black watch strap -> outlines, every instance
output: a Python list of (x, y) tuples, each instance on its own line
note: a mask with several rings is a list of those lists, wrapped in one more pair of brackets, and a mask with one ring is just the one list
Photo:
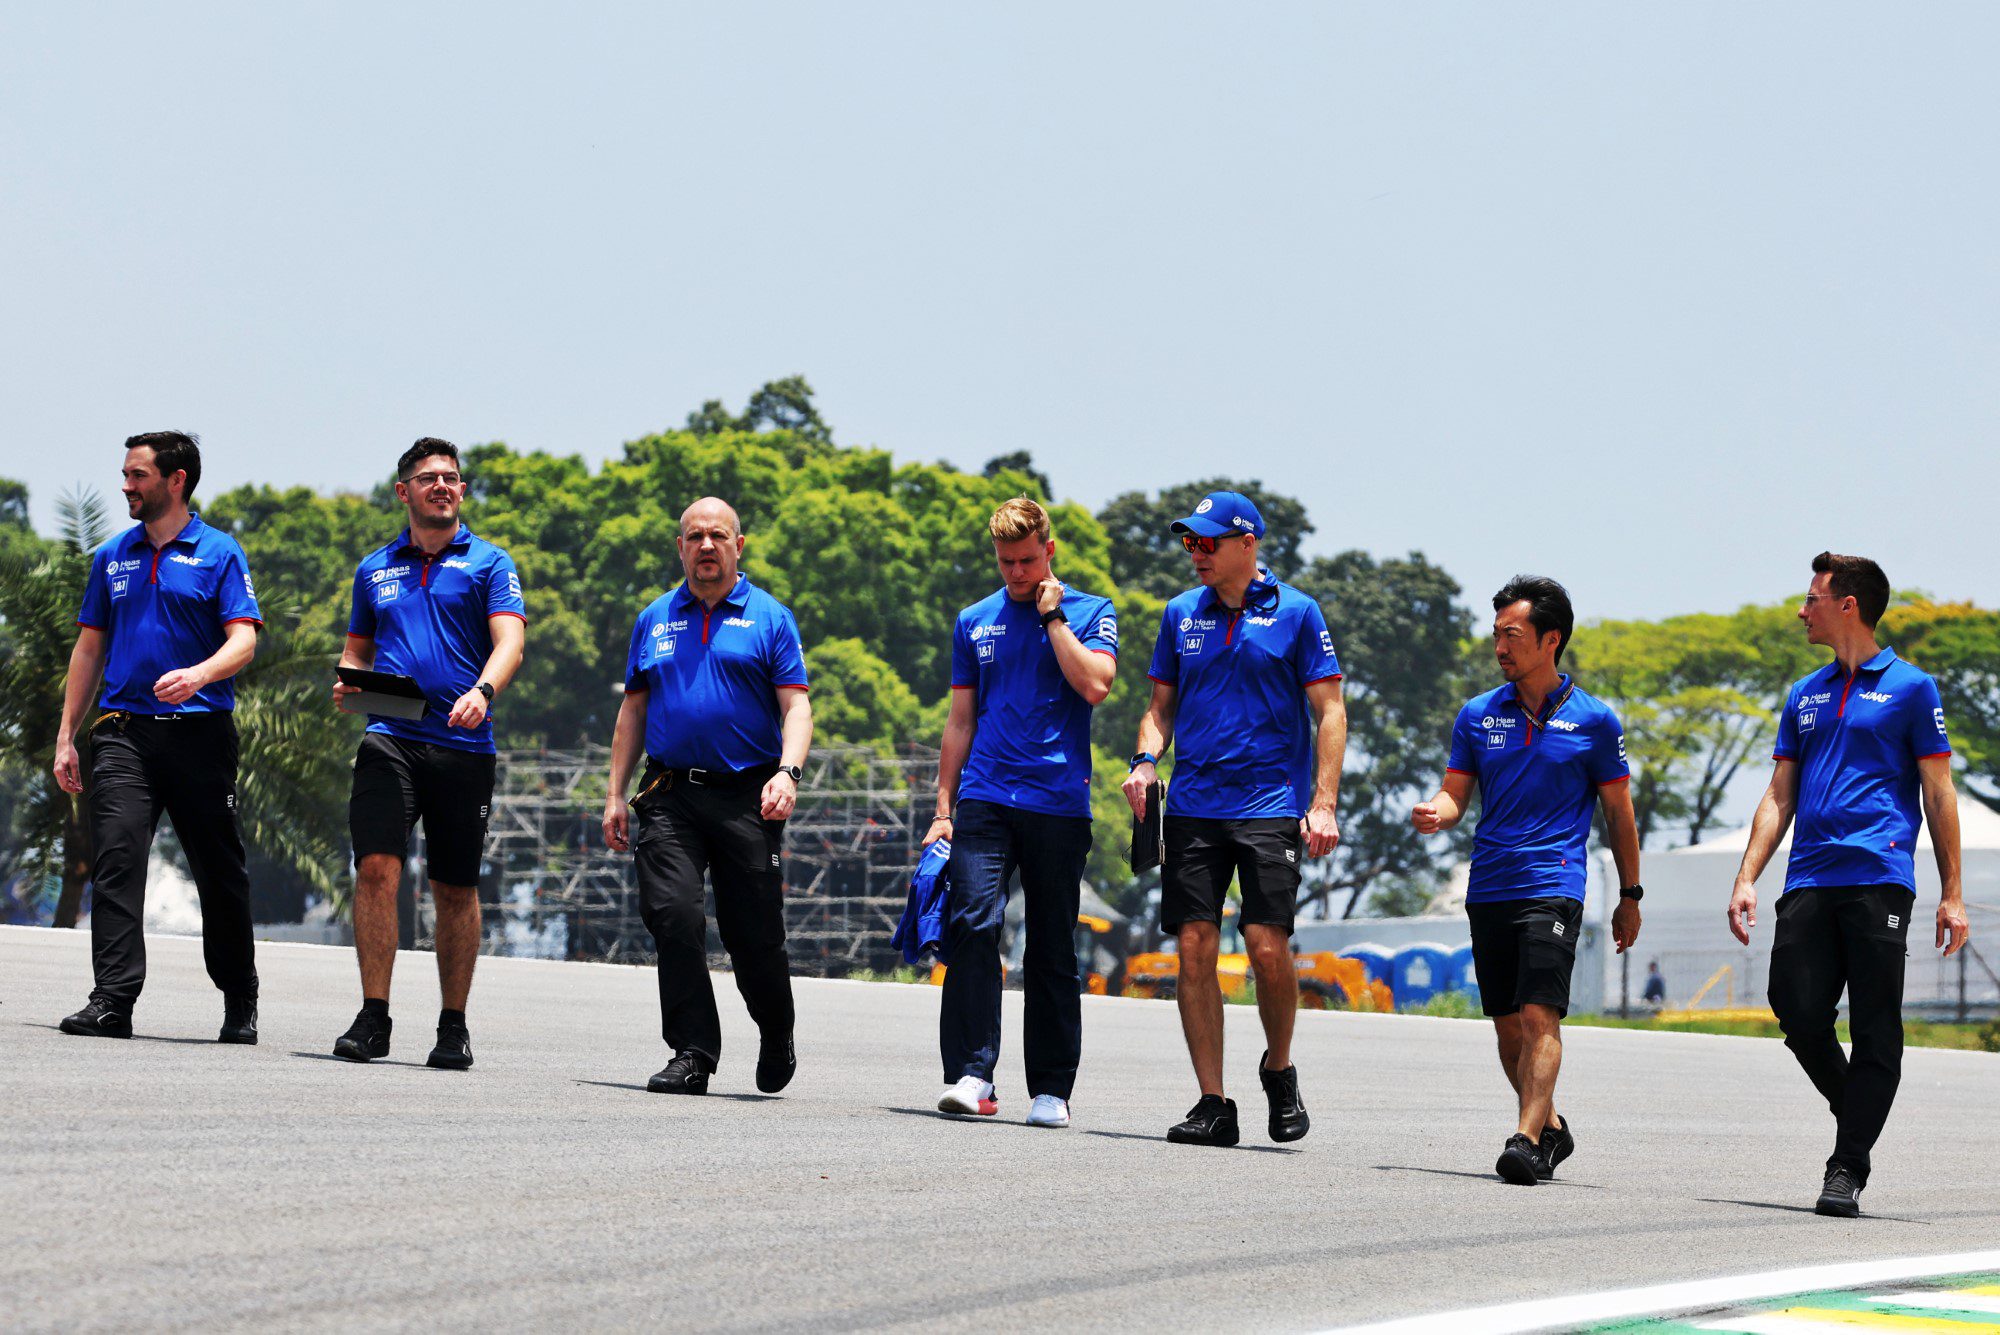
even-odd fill
[(482, 680), (476, 683), (476, 689), (482, 694), (489, 703), (493, 700), (495, 693), (494, 687), (489, 683)]
[(1060, 605), (1051, 611), (1041, 614), (1040, 623), (1045, 627), (1058, 620), (1067, 623), (1067, 614)]
[(796, 784), (802, 780), (802, 767), (791, 765), (780, 765), (777, 772), (788, 775)]
[(1621, 888), (1619, 892), (1621, 898), (1636, 901), (1643, 900), (1644, 890), (1642, 885), (1635, 885)]

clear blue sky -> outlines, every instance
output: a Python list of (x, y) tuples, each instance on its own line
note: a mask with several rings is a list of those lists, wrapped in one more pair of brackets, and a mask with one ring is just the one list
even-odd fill
[(1424, 550), (1482, 596), (1516, 568), (1567, 580), (1584, 615), (1662, 615), (1793, 594), (1821, 547), (1874, 553), (1898, 584), (2000, 605), (2000, 563), (1990, 557), (2000, 380), (2000, 181), (1992, 170), (2000, 9), (1976, 4), (1113, 5), (11, 5), (0, 11), (0, 472), (28, 480), (44, 525), (59, 488), (112, 485), (123, 436), (171, 424), (203, 433), (212, 491), (246, 479), (364, 488), (420, 433), (603, 457), (715, 395), (735, 404), (767, 377), (805, 372), (842, 440), (966, 466), (1023, 447), (1077, 500), (1227, 470), (1303, 496), (1320, 527), (1312, 549)]

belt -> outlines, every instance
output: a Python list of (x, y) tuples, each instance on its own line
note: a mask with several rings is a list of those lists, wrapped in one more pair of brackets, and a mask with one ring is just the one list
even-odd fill
[(669, 791), (679, 784), (722, 791), (761, 787), (778, 770), (775, 764), (736, 770), (694, 767), (667, 767), (649, 759), (647, 776), (635, 801), (655, 791)]
[(177, 722), (193, 719), (208, 719), (226, 715), (225, 711), (193, 711), (153, 714), (124, 710), (109, 710), (100, 714), (98, 718), (91, 726), (91, 732), (109, 723), (122, 732), (128, 724), (136, 722)]

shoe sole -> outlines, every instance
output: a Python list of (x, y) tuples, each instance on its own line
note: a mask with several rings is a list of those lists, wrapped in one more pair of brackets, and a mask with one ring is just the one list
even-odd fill
[(1531, 1162), (1525, 1162), (1518, 1156), (1503, 1152), (1496, 1162), (1495, 1171), (1504, 1180), (1513, 1185), (1536, 1185), (1540, 1179), (1535, 1165)]
[(1847, 1218), (1857, 1218), (1860, 1214), (1858, 1202), (1837, 1201), (1822, 1197), (1816, 1202), (1815, 1213), (1821, 1216)]
[(354, 1043), (343, 1040), (336, 1042), (333, 1049), (333, 1056), (355, 1063), (366, 1063), (379, 1058), (385, 1058), (390, 1054), (386, 1046), (381, 1052), (371, 1052)]
[(969, 1107), (957, 1101), (951, 1093), (940, 1098), (936, 1106), (939, 1113), (961, 1116), (995, 1116), (1000, 1108), (997, 1099), (981, 1099), (975, 1106)]
[(1235, 1147), (1240, 1141), (1240, 1132), (1231, 1134), (1226, 1137), (1214, 1136), (1204, 1137), (1180, 1134), (1170, 1129), (1166, 1137), (1168, 1143), (1197, 1146), (1207, 1146), (1221, 1148)]
[(258, 1035), (253, 1032), (246, 1035), (239, 1033), (231, 1033), (226, 1031), (218, 1035), (217, 1042), (224, 1044), (247, 1045), (258, 1045)]
[(426, 1066), (436, 1069), (459, 1070), (469, 1069), (474, 1063), (472, 1056), (438, 1051), (434, 1050), (427, 1058)]
[(1288, 1143), (1303, 1139), (1310, 1131), (1310, 1120), (1302, 1116), (1295, 1130), (1274, 1122), (1268, 1127), (1271, 1140), (1278, 1143)]
[(684, 1084), (669, 1084), (662, 1082), (657, 1083), (649, 1080), (647, 1087), (648, 1092), (656, 1093), (699, 1096), (707, 1094), (706, 1084), (697, 1088), (688, 1086)]
[(133, 1034), (129, 1031), (111, 1031), (70, 1025), (67, 1019), (58, 1025), (61, 1032), (75, 1036), (129, 1039)]
[(792, 1067), (784, 1072), (780, 1078), (772, 1080), (760, 1072), (756, 1079), (756, 1087), (761, 1093), (772, 1094), (780, 1092), (788, 1086), (796, 1072), (796, 1063)]

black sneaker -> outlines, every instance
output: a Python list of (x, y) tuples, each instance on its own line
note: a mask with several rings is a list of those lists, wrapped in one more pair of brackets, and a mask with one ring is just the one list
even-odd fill
[(1545, 1127), (1539, 1139), (1538, 1149), (1542, 1163), (1539, 1175), (1543, 1181), (1553, 1178), (1555, 1168), (1574, 1152), (1575, 1144), (1566, 1116), (1561, 1127)]
[(258, 1011), (256, 998), (225, 997), (225, 1013), (217, 1042), (228, 1044), (256, 1045), (258, 1041)]
[(426, 1066), (439, 1069), (462, 1070), (471, 1068), (474, 1060), (470, 1047), (468, 1027), (464, 1024), (442, 1023), (438, 1026), (436, 1044), (427, 1057)]
[(1535, 1185), (1540, 1178), (1543, 1161), (1536, 1142), (1517, 1132), (1509, 1137), (1495, 1165), (1495, 1172), (1507, 1182), (1517, 1185)]
[(762, 1042), (755, 1075), (756, 1088), (763, 1093), (777, 1093), (788, 1085), (796, 1071), (797, 1063), (793, 1038), (789, 1033), (782, 1040), (774, 1041), (766, 1039)]
[(1273, 1141), (1283, 1143), (1302, 1139), (1309, 1132), (1310, 1120), (1299, 1092), (1296, 1065), (1289, 1066), (1281, 1071), (1268, 1069), (1260, 1057), (1258, 1074), (1269, 1104), (1269, 1134)]
[(692, 1051), (683, 1051), (675, 1054), (666, 1067), (649, 1079), (647, 1089), (651, 1092), (696, 1095), (707, 1094), (710, 1073), (699, 1056)]
[(112, 1003), (93, 998), (79, 1011), (62, 1019), (59, 1024), (60, 1031), (70, 1035), (128, 1038), (132, 1036), (132, 1022), (130, 1013)]
[(1829, 1168), (1824, 1179), (1823, 1187), (1815, 1206), (1815, 1213), (1824, 1216), (1852, 1218), (1859, 1216), (1858, 1196), (1863, 1186), (1846, 1166), (1835, 1165)]
[(380, 1013), (364, 1008), (357, 1016), (347, 1032), (337, 1039), (333, 1048), (334, 1055), (354, 1062), (364, 1062), (389, 1056), (393, 1021), (386, 1013)]
[(1217, 1095), (1203, 1095), (1184, 1121), (1168, 1129), (1166, 1137), (1170, 1143), (1226, 1147), (1236, 1145), (1241, 1138), (1235, 1102)]

